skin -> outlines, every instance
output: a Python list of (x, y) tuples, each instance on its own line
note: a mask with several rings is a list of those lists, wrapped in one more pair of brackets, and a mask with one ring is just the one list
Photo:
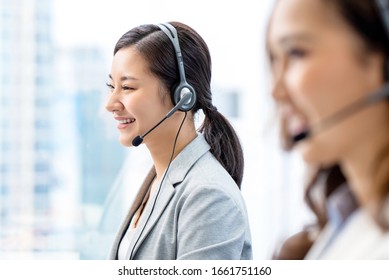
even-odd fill
[(363, 41), (346, 22), (334, 7), (321, 0), (281, 0), (277, 3), (270, 22), (267, 41), (273, 76), (273, 86), (272, 96), (278, 106), (283, 138), (286, 140), (308, 128), (313, 129), (313, 136), (296, 144), (303, 158), (309, 165), (328, 166), (336, 163), (340, 165), (360, 203), (368, 205), (374, 197), (371, 190), (374, 183), (375, 171), (372, 167), (382, 148), (387, 144), (389, 137), (387, 124), (389, 108), (387, 102), (377, 103), (362, 110), (326, 129), (320, 130), (320, 122), (355, 101), (380, 89), (384, 83), (383, 71), (384, 60), (381, 54), (368, 51)]
[[(120, 139), (121, 144), (128, 147), (132, 146), (132, 141), (137, 135), (142, 135), (159, 122), (173, 107), (169, 92), (161, 81), (149, 71), (149, 66), (147, 62), (135, 48), (131, 46), (120, 50), (115, 54), (112, 63), (110, 76), (110, 82), (107, 84), (110, 90), (110, 94), (106, 104), (106, 109), (113, 114), (114, 118), (118, 121), (128, 119), (132, 120), (130, 124), (124, 124), (118, 123), (118, 129), (120, 133)], [(159, 126), (144, 138), (143, 142), (147, 147), (152, 157), (157, 174), (157, 181), (160, 180), (169, 162), (173, 147), (174, 140), (184, 116), (184, 112), (176, 112)], [(174, 157), (197, 136), (192, 114), (188, 111), (188, 116), (182, 128), (177, 141)]]

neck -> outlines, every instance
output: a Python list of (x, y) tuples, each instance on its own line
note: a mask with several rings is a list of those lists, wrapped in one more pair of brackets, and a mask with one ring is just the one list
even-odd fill
[(360, 204), (365, 207), (369, 207), (369, 205), (374, 204), (377, 199), (379, 199), (379, 194), (377, 191), (377, 177), (382, 175), (382, 168), (385, 168), (378, 160), (382, 155), (382, 151), (388, 148), (389, 131), (387, 121), (382, 121), (389, 118), (380, 118), (381, 122), (377, 118), (370, 127), (372, 127), (372, 131), (367, 131), (357, 141), (357, 145), (353, 145), (353, 148), (349, 150), (345, 157), (341, 161), (341, 166), (349, 183), (351, 188)]
[(146, 145), (151, 155), (157, 175), (156, 180), (160, 180), (167, 167), (172, 157), (172, 161), (197, 135), (193, 121), (190, 120), (189, 115), (185, 121), (178, 136), (173, 156), (172, 156), (175, 139), (181, 123), (182, 122), (183, 114), (179, 114), (179, 118), (174, 118), (176, 121), (169, 122), (167, 125), (171, 128), (165, 133), (157, 136), (152, 139), (146, 143)]

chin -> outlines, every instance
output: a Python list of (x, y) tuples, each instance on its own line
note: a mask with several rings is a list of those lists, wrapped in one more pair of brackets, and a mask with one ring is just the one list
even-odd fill
[(323, 167), (328, 167), (333, 165), (337, 162), (337, 158), (332, 156), (330, 151), (327, 150), (323, 148), (315, 148), (307, 144), (303, 144), (298, 147), (298, 148), (303, 160), (308, 164), (311, 165), (317, 165)]
[(130, 147), (134, 146), (132, 144), (132, 139), (134, 138), (129, 137), (125, 137), (121, 136), (119, 139), (120, 144), (126, 147)]

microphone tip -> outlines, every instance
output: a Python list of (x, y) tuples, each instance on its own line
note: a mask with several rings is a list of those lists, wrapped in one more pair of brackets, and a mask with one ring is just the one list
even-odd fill
[(136, 147), (140, 145), (143, 141), (143, 138), (141, 136), (137, 136), (133, 139), (132, 144), (132, 145)]

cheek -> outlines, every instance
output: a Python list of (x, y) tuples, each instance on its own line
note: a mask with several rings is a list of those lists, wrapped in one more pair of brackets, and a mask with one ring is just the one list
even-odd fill
[(125, 107), (126, 113), (124, 113), (130, 117), (137, 119), (131, 129), (125, 130), (126, 133), (123, 134), (129, 133), (132, 139), (136, 135), (141, 135), (146, 131), (153, 126), (151, 113), (153, 113), (153, 106), (147, 98), (143, 98), (141, 94), (134, 93), (129, 95), (125, 96), (124, 100), (122, 101)]
[(163, 116), (167, 113), (167, 109), (165, 109), (162, 103), (161, 98), (157, 93), (152, 95), (144, 91), (139, 91), (131, 96), (129, 95), (124, 102), (127, 111), (130, 115), (136, 119), (137, 126), (140, 132), (147, 130), (153, 126), (159, 121), (161, 120)]
[(287, 83), (290, 93), (291, 98), (295, 104), (306, 116), (310, 121), (315, 122), (319, 121), (331, 115), (356, 99), (355, 94), (358, 94), (358, 85), (354, 82), (361, 79), (355, 71), (355, 67), (341, 61), (335, 64), (322, 59), (321, 61), (313, 61), (310, 63), (302, 64), (292, 69), (287, 76)]
[(318, 106), (320, 99), (322, 99), (323, 92), (325, 92), (326, 83), (323, 77), (323, 68), (317, 65), (310, 63), (300, 63), (299, 65), (295, 65), (291, 67), (287, 73), (286, 77), (286, 81), (287, 89), (289, 93), (290, 97), (294, 104), (307, 117), (315, 117), (319, 109)]
[(135, 95), (129, 95), (125, 97), (123, 101), (122, 101), (126, 110), (130, 116), (136, 118), (138, 122), (138, 117), (143, 115), (142, 111), (144, 110), (142, 109), (148, 106), (142, 102), (142, 100), (134, 94)]
[[(299, 108), (309, 119), (310, 123), (319, 123), (328, 117), (333, 115), (350, 104), (362, 95), (365, 87), (362, 72), (355, 66), (350, 63), (339, 62), (339, 66), (332, 64), (332, 66), (324, 66), (317, 68), (312, 67), (310, 71), (302, 72), (298, 75), (292, 76), (290, 83), (293, 88), (293, 98)], [(303, 157), (306, 162), (326, 166), (330, 165), (338, 161), (340, 156), (344, 153), (353, 137), (351, 129), (345, 121), (319, 132), (316, 136), (300, 144), (299, 149)]]

